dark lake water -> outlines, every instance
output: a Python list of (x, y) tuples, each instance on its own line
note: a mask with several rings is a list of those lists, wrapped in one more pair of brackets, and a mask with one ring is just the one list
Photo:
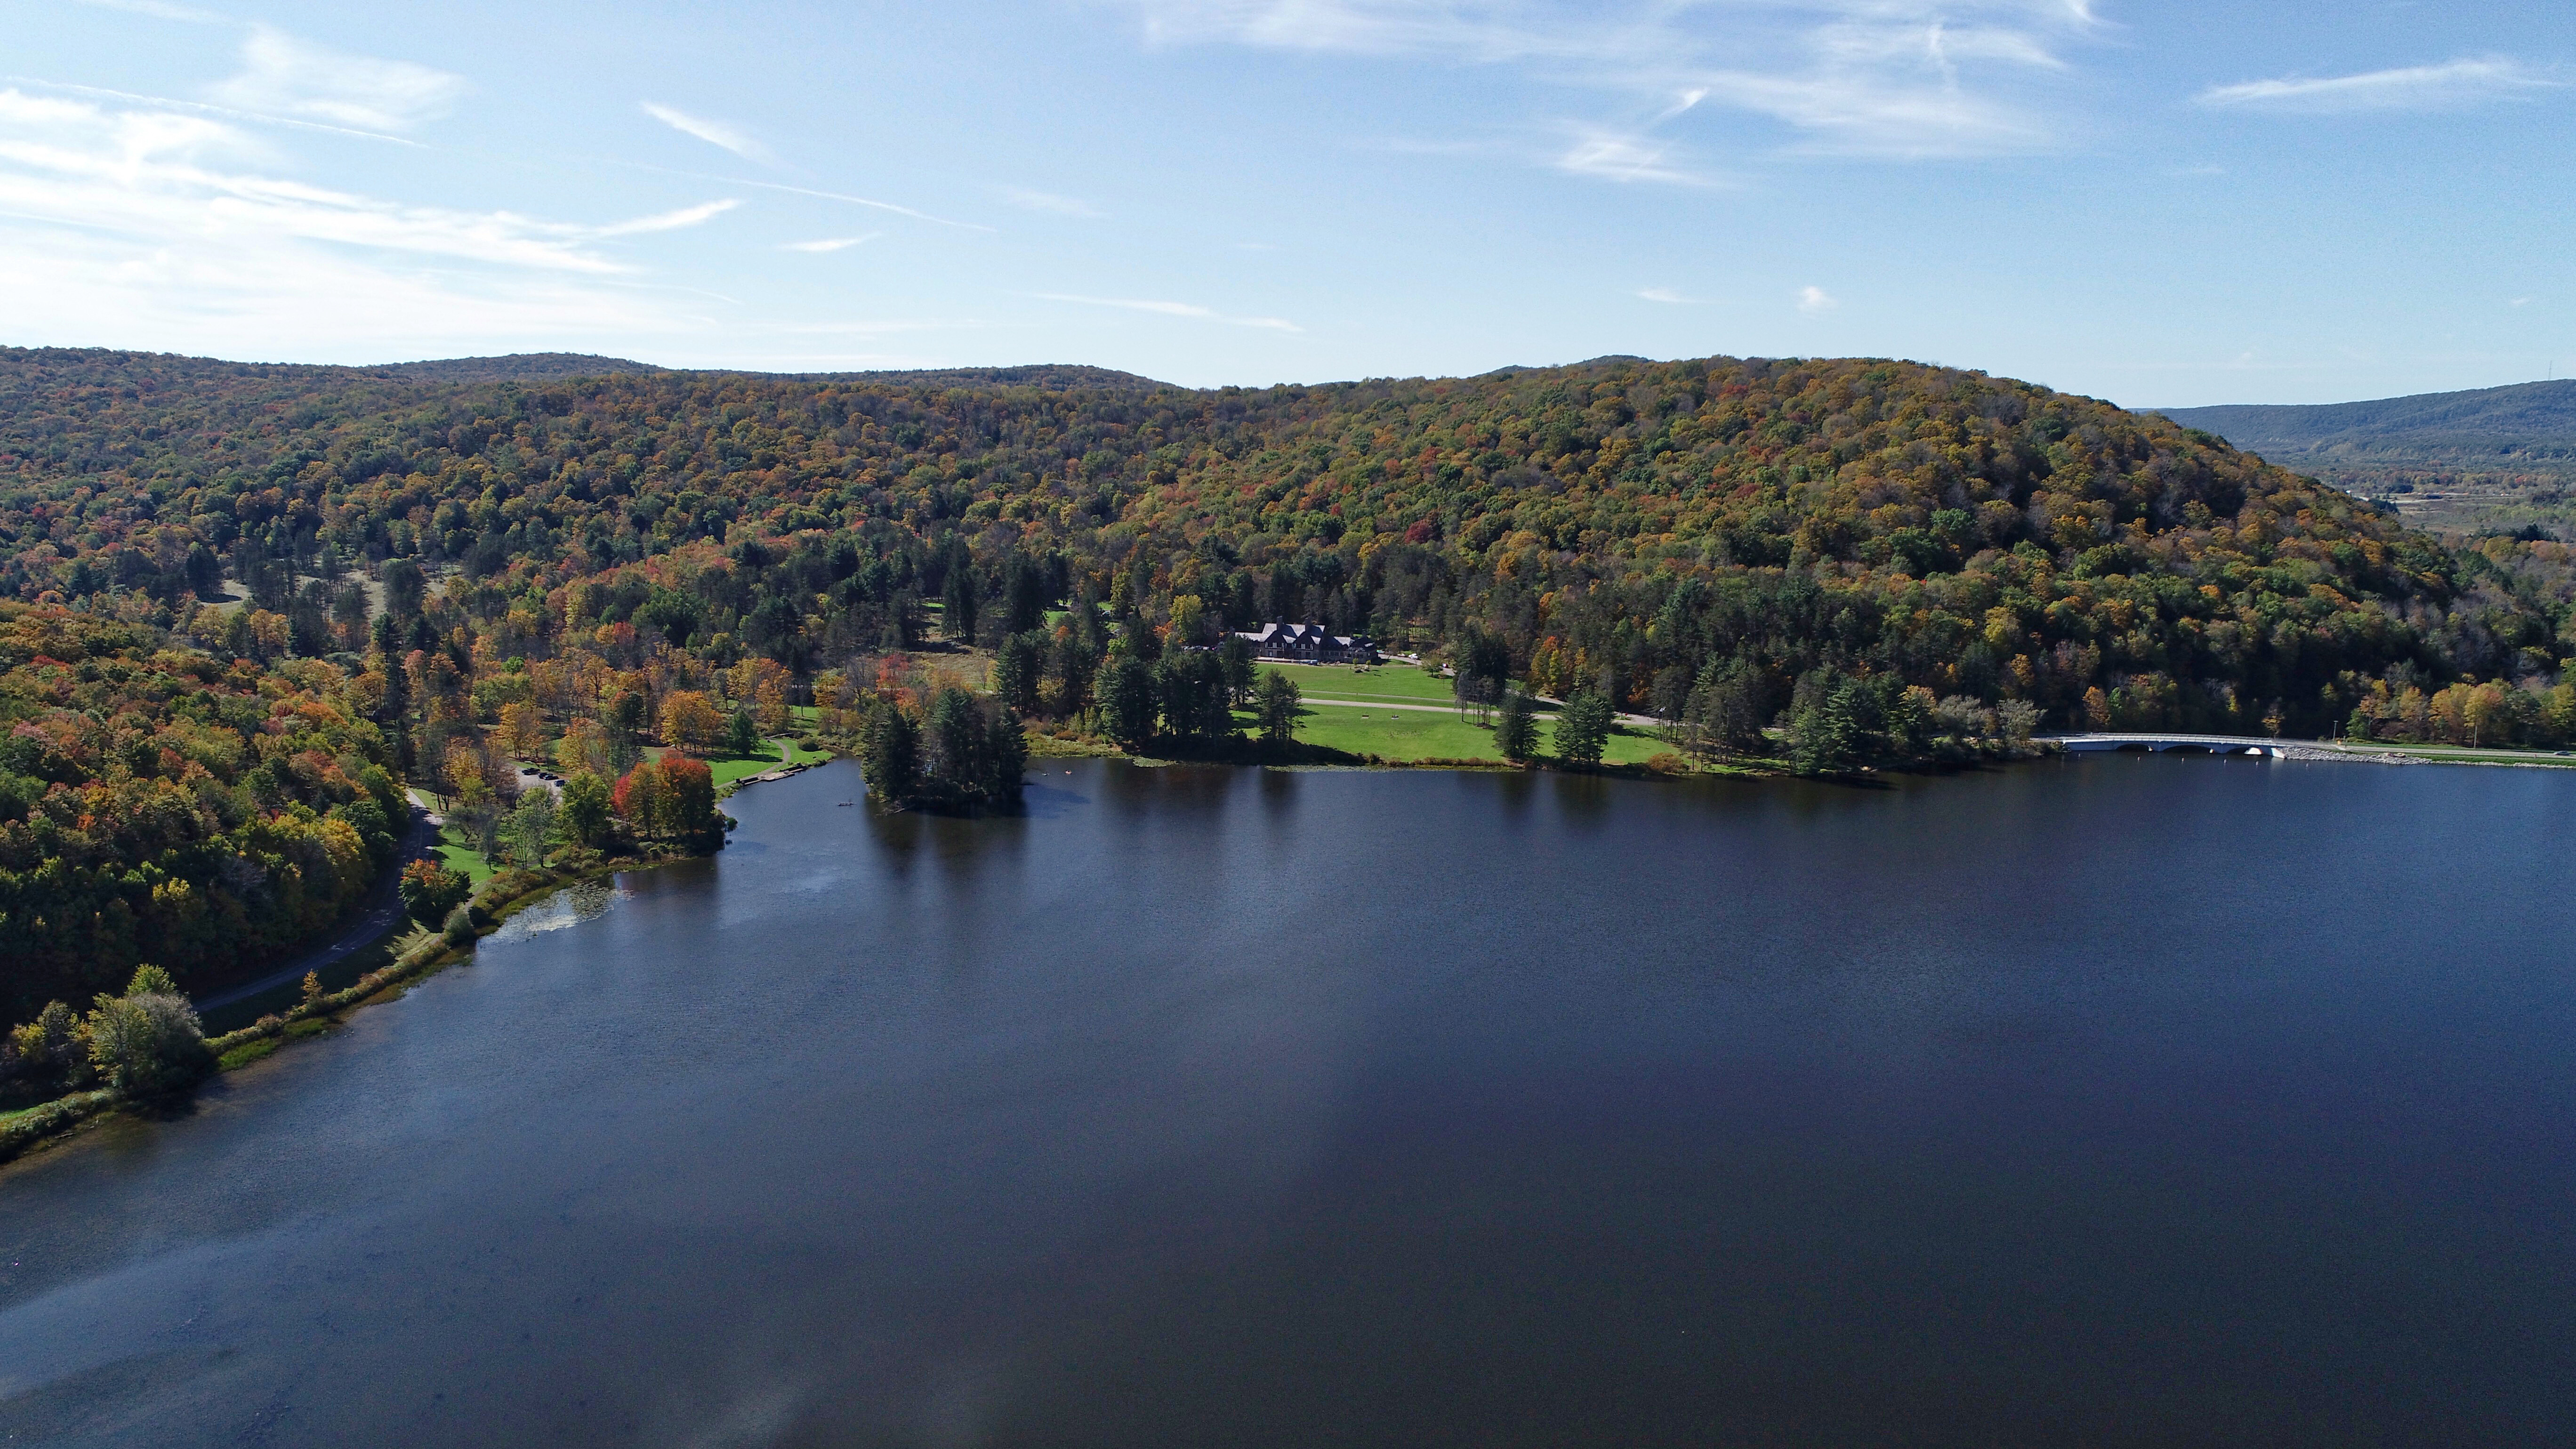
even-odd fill
[(2576, 905), (2565, 841), (2576, 778), (2552, 772), (2101, 757), (1873, 789), (1467, 775), (1045, 767), (1025, 820), (876, 818), (844, 765), (736, 797), (744, 825), (721, 858), (568, 894), (401, 1001), (216, 1085), (183, 1120), (120, 1124), (0, 1173), (0, 1441), (165, 1445), (2463, 1445), (2576, 1443)]

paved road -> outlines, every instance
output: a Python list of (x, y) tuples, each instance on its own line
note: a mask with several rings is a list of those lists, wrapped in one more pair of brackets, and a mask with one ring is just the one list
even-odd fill
[(249, 982), (226, 987), (194, 999), (193, 1005), (201, 1012), (225, 1006), (298, 981), (374, 941), (403, 917), (397, 884), (403, 865), (428, 854), (437, 836), (437, 826), (426, 812), (414, 811), (408, 833), (395, 860), (376, 885), (364, 905), (363, 913), (330, 942)]

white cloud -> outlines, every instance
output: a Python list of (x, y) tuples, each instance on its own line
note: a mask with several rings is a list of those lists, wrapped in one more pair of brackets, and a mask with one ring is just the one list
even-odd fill
[(1711, 305), (1708, 300), (1689, 296), (1671, 288), (1644, 288), (1633, 293), (1638, 298), (1663, 305), (1684, 306)]
[(591, 229), (590, 235), (605, 237), (660, 232), (695, 226), (738, 207), (742, 203), (733, 199), (722, 199)]
[(1839, 306), (1839, 301), (1820, 287), (1809, 285), (1800, 289), (1797, 302), (1799, 310), (1813, 314), (1831, 311)]
[(775, 160), (770, 151), (747, 131), (734, 124), (700, 117), (660, 103), (646, 101), (638, 104), (647, 115), (684, 134), (760, 164), (772, 164)]
[(212, 12), (157, 0), (78, 0), (83, 4), (98, 8), (115, 10), (183, 23), (204, 24), (228, 24), (226, 17)]
[(2202, 105), (2322, 113), (2453, 109), (2485, 102), (2518, 99), (2565, 85), (2555, 75), (2535, 69), (2509, 57), (2489, 56), (2333, 77), (2266, 79), (2209, 87), (2196, 98)]
[(83, 103), (33, 97), (0, 90), (0, 209), (16, 217), (102, 230), (222, 240), (255, 236), (343, 244), (511, 266), (606, 275), (625, 268), (582, 244), (611, 230), (535, 220), (505, 212), (478, 213), (400, 204), (225, 166), (260, 153), (241, 133), (214, 120), (152, 112), (113, 112)]
[(1570, 174), (1620, 182), (1646, 182), (1690, 186), (1722, 185), (1721, 179), (1668, 160), (1673, 147), (1635, 135), (1588, 129), (1554, 161), (1556, 168)]
[(255, 26), (242, 44), (243, 72), (215, 86), (208, 92), (214, 101), (240, 109), (375, 131), (407, 131), (445, 114), (469, 87), (462, 77), (413, 63), (337, 53), (265, 26)]
[(424, 147), (420, 141), (384, 133), (193, 101), (19, 76), (0, 76), (0, 83), (34, 86), (48, 91), (146, 107), (150, 109), (232, 119), (384, 142), (417, 149)]
[(1040, 293), (1034, 295), (1043, 300), (1124, 309), (1231, 325), (1299, 333), (1304, 329), (1289, 321), (1279, 318), (1226, 315), (1204, 306), (1175, 301), (1107, 298), (1067, 294)]
[[(2100, 29), (2088, 5), (2060, 0), (1771, 0), (1731, 6), (1624, 0), (1612, 6), (1540, 0), (1125, 0), (1155, 44), (1220, 42), (1318, 52), (1428, 56), (1460, 63), (1520, 67), (1542, 80), (1619, 95), (1658, 125), (1711, 107), (1768, 117), (1802, 135), (1804, 151), (1907, 157), (1960, 156), (2032, 151), (2056, 145), (2055, 129), (2028, 93), (2028, 78), (2054, 78), (2070, 70), (2060, 49)], [(1625, 179), (1616, 164), (1584, 173)]]
[(822, 254), (835, 252), (864, 244), (879, 238), (883, 233), (869, 233), (855, 236), (819, 239), (782, 244), (782, 249), (808, 253)]
[(603, 239), (699, 223), (734, 205), (720, 201), (605, 226), (545, 220), (504, 212), (417, 206), (266, 174), (267, 148), (223, 120), (0, 90), (0, 309), (16, 340), (143, 346), (260, 357), (302, 356), (379, 357), (444, 340), (562, 339), (710, 326), (601, 245)]
[(755, 188), (846, 203), (944, 226), (991, 233), (996, 228), (977, 223), (955, 221), (897, 204), (850, 194), (742, 177), (731, 177), (639, 163), (618, 162), (612, 163), (633, 170), (688, 179), (708, 181), (723, 185)]
[(1002, 196), (1011, 204), (1027, 210), (1079, 218), (1099, 218), (1104, 214), (1090, 203), (1079, 199), (1026, 188), (1007, 187), (1001, 189)]

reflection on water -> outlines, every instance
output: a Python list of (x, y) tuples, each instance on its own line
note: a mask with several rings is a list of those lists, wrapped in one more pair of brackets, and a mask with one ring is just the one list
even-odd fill
[(622, 895), (630, 893), (608, 880), (594, 879), (572, 884), (510, 916), (483, 944), (484, 949), (498, 944), (503, 946), (546, 932), (564, 929), (598, 918)]
[[(1138, 1445), (1715, 1444), (1807, 1445), (2532, 1444), (2575, 1439), (2576, 983), (2560, 964), (2576, 915), (2559, 836), (2574, 781), (2549, 773), (2242, 763), (2108, 758), (1869, 788), (1490, 773), (1272, 771), (1040, 762), (1025, 815), (972, 819), (838, 807), (859, 789), (845, 764), (733, 796), (743, 827), (720, 856), (568, 889), (513, 919), (476, 960), (329, 1035), (223, 1079), (178, 1120), (124, 1124), (0, 1172), (0, 1433), (57, 1443)], [(2402, 879), (2352, 862), (2365, 839)]]

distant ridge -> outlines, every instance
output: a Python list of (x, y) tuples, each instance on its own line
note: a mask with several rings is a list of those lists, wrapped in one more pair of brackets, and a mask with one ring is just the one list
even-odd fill
[(251, 362), (116, 349), (0, 347), (0, 369), (25, 376), (100, 377), (113, 373), (170, 387), (208, 378), (261, 379), (291, 387), (325, 379), (394, 381), (438, 386), (545, 382), (584, 377), (681, 375), (728, 376), (926, 387), (1026, 387), (1053, 390), (1161, 391), (1175, 385), (1128, 372), (1079, 364), (1031, 364), (970, 368), (794, 373), (733, 369), (670, 368), (624, 358), (556, 352), (356, 365)]
[(2484, 389), (2325, 405), (2230, 405), (2154, 410), (2182, 425), (2197, 428), (2288, 466), (2325, 462), (2465, 468), (2506, 468), (2529, 463), (2556, 463), (2576, 457), (2576, 380), (2555, 380)]
[(907, 386), (957, 387), (997, 386), (1026, 387), (1054, 390), (1118, 390), (1151, 392), (1170, 388), (1176, 385), (1124, 371), (1079, 364), (1030, 364), (999, 367), (753, 375), (845, 382), (863, 382)]
[(429, 360), (377, 365), (354, 370), (424, 381), (456, 382), (534, 381), (583, 376), (653, 374), (671, 370), (627, 359), (573, 353), (532, 353), (501, 356)]
[(358, 370), (373, 374), (440, 383), (556, 380), (579, 377), (615, 375), (695, 374), (938, 387), (1018, 386), (1057, 390), (1088, 389), (1155, 391), (1172, 385), (1132, 373), (1080, 364), (1028, 364), (988, 367), (837, 372), (780, 372), (724, 368), (700, 369), (663, 367), (621, 358), (569, 353), (538, 353), (387, 364)]

